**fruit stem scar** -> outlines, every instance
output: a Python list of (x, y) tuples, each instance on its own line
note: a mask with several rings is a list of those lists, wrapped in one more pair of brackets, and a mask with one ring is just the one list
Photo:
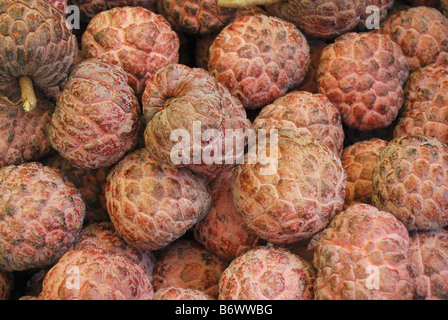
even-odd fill
[(19, 78), (19, 83), (21, 90), (23, 107), (26, 112), (30, 112), (31, 111), (36, 107), (37, 103), (37, 101), (34, 90), (33, 85), (32, 79), (28, 76), (24, 76)]
[(281, 0), (218, 0), (218, 6), (220, 7), (241, 8), (248, 8), (252, 6), (259, 5), (267, 5), (272, 4), (283, 1)]

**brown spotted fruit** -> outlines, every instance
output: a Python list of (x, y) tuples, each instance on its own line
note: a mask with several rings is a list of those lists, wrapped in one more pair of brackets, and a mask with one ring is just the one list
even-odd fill
[(54, 104), (47, 100), (36, 90), (37, 98), (36, 107), (27, 113), (23, 108), (17, 108), (11, 100), (0, 98), (0, 167), (8, 165), (16, 165), (32, 161), (38, 161), (51, 153), (52, 151), (48, 134), (48, 124), (50, 123), (52, 114), (55, 107)]
[(403, 135), (424, 135), (434, 137), (444, 143), (448, 143), (448, 64), (430, 64), (412, 73), (405, 87), (404, 94), (404, 107), (393, 133), (395, 137)]
[(296, 25), (308, 35), (314, 37), (321, 39), (333, 39), (342, 34), (354, 30), (360, 22), (362, 17), (365, 13), (365, 8), (368, 2), (367, 0), (348, 0), (343, 1), (333, 0), (286, 0), (284, 1), (270, 1), (275, 3), (267, 5), (267, 11), (271, 14), (286, 20), (292, 22)]
[(67, 9), (69, 4), (68, 5), (68, 0), (47, 0), (48, 3), (54, 7), (59, 10), (64, 14), (66, 14)]
[(225, 7), (236, 8), (247, 7), (255, 5), (264, 5), (268, 13), (272, 15), (294, 24), (299, 28), (310, 38), (315, 38), (325, 40), (331, 40), (340, 35), (356, 28), (365, 12), (369, 0), (347, 0), (345, 1), (333, 0), (238, 0), (219, 0), (218, 4)]
[(360, 141), (354, 143), (344, 148), (341, 159), (342, 161), (342, 165), (347, 174), (347, 181), (345, 203), (344, 207), (346, 208), (351, 204), (357, 202), (371, 204), (372, 190), (372, 171), (381, 150), (386, 147), (388, 141), (378, 138), (372, 138), (372, 139)]
[(127, 73), (129, 85), (134, 89), (136, 95), (140, 97), (150, 77), (158, 70), (172, 64), (178, 63), (180, 42), (177, 33), (173, 31), (170, 24), (162, 16), (142, 7), (127, 6), (114, 8), (100, 13), (91, 20), (82, 36), (82, 52), (84, 58), (99, 58), (121, 67)]
[(258, 245), (260, 241), (259, 237), (248, 228), (234, 205), (231, 189), (231, 180), (234, 168), (222, 172), (215, 177), (209, 184), (212, 200), (212, 204), (207, 215), (193, 226), (193, 231), (194, 239), (210, 251), (225, 260), (230, 261), (250, 249)]
[(208, 186), (204, 177), (196, 174), (185, 168), (175, 168), (164, 163), (160, 163), (151, 157), (144, 147), (129, 153), (112, 168), (107, 176), (106, 195), (107, 207), (110, 218), (118, 234), (131, 245), (141, 250), (158, 250), (184, 235), (193, 225), (207, 214), (211, 204), (211, 198)]
[(64, 14), (66, 14), (67, 9), (69, 4), (68, 5), (68, 0), (47, 0), (48, 4), (51, 5), (60, 11)]
[(159, 13), (166, 18), (176, 31), (183, 32), (187, 34), (210, 34), (217, 33), (229, 23), (234, 17), (236, 9), (230, 8), (220, 7), (217, 0), (186, 0), (182, 1), (166, 0), (161, 0), (157, 2)]
[[(208, 69), (209, 54), (209, 49), (214, 40), (219, 32), (214, 32), (195, 36), (194, 62), (196, 66), (201, 68)], [(258, 13), (267, 14), (267, 13), (262, 7), (258, 6), (251, 6), (249, 7), (241, 8), (237, 8), (233, 15), (233, 19), (239, 18), (244, 15), (253, 15)]]
[(249, 109), (258, 109), (270, 103), (284, 94), (290, 89), (298, 86), (303, 80), (307, 72), (310, 61), (310, 49), (305, 37), (299, 29), (291, 23), (275, 17), (262, 14), (241, 16), (229, 23), (216, 37), (209, 49), (209, 55), (208, 70), (216, 79), (227, 87), (232, 95), (240, 99), (244, 106)]
[(143, 268), (151, 282), (153, 278), (153, 272), (155, 265), (155, 258), (153, 252), (148, 250), (140, 250), (128, 244), (118, 233), (115, 229), (112, 222), (108, 221), (104, 221), (100, 222), (93, 222), (84, 227), (79, 233), (75, 241), (73, 250), (92, 249), (98, 248), (107, 251), (111, 254), (121, 255), (131, 260)]
[(253, 122), (253, 126), (254, 130), (265, 130), (268, 132), (273, 129), (290, 129), (310, 135), (315, 139), (325, 144), (340, 157), (342, 153), (345, 135), (339, 111), (330, 101), (325, 95), (303, 91), (291, 91), (263, 108)]
[(436, 63), (448, 63), (448, 18), (443, 15), (439, 10), (431, 7), (419, 6), (400, 11), (388, 17), (381, 26), (380, 32), (400, 46), (409, 64), (410, 72), (413, 72), (429, 64)]
[(86, 206), (86, 213), (84, 225), (94, 222), (108, 221), (109, 217), (107, 211), (105, 196), (105, 186), (108, 172), (110, 167), (95, 169), (88, 169), (78, 168), (74, 166), (66, 159), (57, 153), (45, 158), (41, 162), (46, 165), (56, 168), (62, 171), (81, 193), (84, 202)]
[(108, 167), (114, 164), (123, 157), (125, 153), (134, 149), (137, 144), (141, 113), (139, 103), (132, 89), (128, 84), (126, 72), (120, 67), (99, 59), (88, 59), (77, 65), (71, 74), (57, 103), (48, 129), (48, 133), (52, 147), (75, 167), (89, 169), (96, 169)]
[(40, 268), (54, 264), (63, 254), (72, 249), (75, 239), (82, 227), (85, 215), (85, 205), (78, 190), (65, 176), (60, 170), (34, 162), (29, 162), (24, 164), (7, 166), (0, 168), (0, 231), (0, 269), (11, 271), (20, 271), (35, 268)]
[(162, 288), (179, 287), (189, 289), (199, 290), (215, 299), (218, 297), (218, 285), (222, 273), (228, 265), (227, 261), (223, 260), (193, 240), (179, 239), (155, 252), (156, 259), (156, 263), (154, 271), (154, 288), (156, 292)]
[(415, 279), (415, 289), (416, 299), (423, 300), (448, 300), (448, 230), (442, 228), (429, 231), (414, 231), (410, 233), (410, 257), (412, 272)]
[(97, 248), (93, 249), (73, 250), (68, 252), (49, 270), (45, 276), (42, 287), (42, 292), (38, 295), (38, 300), (152, 300), (154, 293), (153, 287), (150, 280), (142, 267), (131, 260), (121, 255), (113, 254), (107, 251)]
[(317, 73), (317, 77), (319, 93), (325, 94), (341, 113), (342, 121), (346, 126), (363, 131), (368, 131), (389, 126), (396, 118), (403, 103), (403, 87), (409, 76), (409, 66), (400, 46), (382, 34), (367, 32), (357, 33), (351, 32), (340, 36), (331, 44), (325, 47), (321, 55), (321, 59)]
[(420, 230), (432, 230), (448, 226), (448, 146), (435, 138), (418, 135), (403, 135), (389, 141), (387, 145), (379, 154), (372, 173), (372, 202), (378, 209), (390, 212), (407, 227), (409, 231)]
[(224, 271), (219, 282), (219, 300), (313, 300), (314, 296), (314, 291), (315, 271), (309, 263), (300, 257), (292, 253), (287, 249), (274, 246), (259, 246), (248, 251), (232, 261)]
[(251, 132), (251, 123), (241, 102), (235, 97), (231, 95), (226, 87), (218, 81), (207, 71), (201, 68), (193, 68), (180, 64), (174, 64), (162, 69), (155, 73), (148, 83), (142, 97), (143, 120), (146, 124), (144, 135), (145, 146), (150, 154), (154, 159), (179, 168), (188, 168), (195, 172), (208, 176), (217, 174), (221, 171), (233, 167), (244, 154), (244, 149), (248, 142), (248, 136)]
[(412, 300), (414, 296), (414, 283), (410, 270), (409, 235), (405, 226), (389, 212), (379, 210), (374, 206), (366, 204), (353, 204), (336, 216), (320, 237), (314, 252), (313, 265), (317, 270), (315, 286), (315, 300)]
[(260, 139), (257, 146), (259, 154), (267, 155), (265, 159), (260, 157), (257, 161), (250, 161), (251, 152), (247, 153), (243, 164), (238, 165), (233, 172), (232, 181), (232, 191), (234, 204), (248, 227), (261, 238), (276, 244), (288, 244), (300, 241), (311, 237), (325, 228), (334, 216), (342, 210), (344, 202), (347, 176), (339, 157), (323, 143), (314, 139), (309, 135), (286, 129), (282, 129), (266, 135), (266, 139)]

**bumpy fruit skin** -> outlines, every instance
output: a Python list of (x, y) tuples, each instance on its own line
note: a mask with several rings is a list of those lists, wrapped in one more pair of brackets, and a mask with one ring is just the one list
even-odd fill
[(122, 68), (94, 58), (85, 60), (76, 67), (71, 74), (57, 103), (48, 130), (50, 141), (53, 148), (73, 165), (79, 168), (92, 169), (97, 169), (111, 166), (121, 159), (126, 152), (134, 149), (137, 144), (140, 112), (139, 103), (132, 89), (127, 82), (127, 76)]
[(157, 250), (179, 238), (199, 220), (207, 214), (211, 204), (211, 196), (204, 177), (197, 175), (186, 169), (177, 169), (166, 164), (155, 161), (148, 153), (144, 147), (130, 153), (112, 168), (108, 175), (106, 189), (106, 196), (108, 212), (116, 230), (123, 238), (127, 242), (134, 247), (145, 250)]
[(36, 107), (29, 112), (26, 112), (21, 108), (14, 107), (10, 102), (5, 101), (0, 98), (0, 167), (8, 165), (17, 165), (25, 162), (36, 161), (40, 160), (51, 152), (51, 147), (47, 131), (47, 127), (50, 122), (54, 107), (52, 103), (40, 96)]
[(134, 90), (137, 96), (141, 95), (150, 77), (158, 70), (168, 65), (177, 63), (179, 59), (179, 48), (180, 44), (178, 35), (172, 29), (169, 23), (160, 15), (141, 7), (117, 7), (100, 13), (91, 20), (82, 36), (82, 50), (84, 58), (100, 58), (123, 68), (128, 76), (128, 83)]
[(389, 126), (396, 117), (403, 103), (403, 86), (409, 76), (409, 68), (406, 58), (398, 45), (383, 35), (369, 32), (361, 33), (350, 32), (338, 37), (334, 42), (323, 49), (317, 75), (319, 93), (327, 95), (330, 100), (340, 111), (343, 123), (349, 127), (364, 131), (372, 130)]
[(213, 76), (227, 87), (232, 94), (242, 101), (243, 105), (249, 109), (257, 109), (264, 106), (285, 94), (288, 90), (297, 86), (302, 82), (308, 70), (310, 57), (310, 50), (305, 37), (294, 25), (278, 18), (260, 14), (242, 16), (229, 23), (216, 37), (209, 49), (209, 58), (208, 69)]
[(259, 244), (259, 238), (247, 227), (233, 203), (233, 199), (231, 189), (231, 180), (234, 169), (230, 169), (219, 174), (209, 183), (212, 200), (212, 205), (207, 215), (193, 226), (194, 236), (195, 240), (201, 244), (206, 248), (223, 259), (230, 261), (243, 253)]
[(177, 301), (186, 300), (216, 300), (207, 294), (202, 291), (194, 289), (189, 288), (173, 287), (168, 287), (166, 288), (162, 288), (158, 290), (154, 293), (154, 300), (179, 300)]
[(308, 35), (321, 39), (332, 39), (342, 34), (354, 30), (360, 21), (360, 17), (364, 13), (367, 0), (350, 0), (346, 1), (326, 0), (288, 0), (266, 6), (267, 11), (271, 14), (279, 17), (296, 25)]
[(12, 272), (0, 270), (0, 300), (8, 300), (9, 298), (14, 285), (14, 277)]
[(357, 202), (368, 204), (371, 204), (372, 186), (372, 171), (381, 150), (387, 146), (388, 141), (378, 138), (373, 138), (371, 139), (357, 142), (350, 145), (344, 149), (341, 158), (343, 167), (347, 174), (347, 181), (345, 203), (344, 208), (347, 208), (351, 204)]
[(288, 249), (272, 246), (260, 246), (245, 253), (231, 262), (222, 275), (219, 284), (219, 300), (313, 300), (314, 290), (315, 272), (309, 263), (298, 256), (293, 254)]
[[(42, 89), (45, 98), (54, 103), (56, 103), (57, 100), (60, 96), (66, 83), (67, 79), (57, 86), (45, 88)], [(78, 54), (75, 61), (74, 67), (83, 61), (82, 53), (82, 49), (78, 49)]]
[(72, 250), (68, 252), (49, 270), (44, 279), (42, 290), (38, 298), (40, 300), (152, 300), (154, 292), (153, 287), (145, 272), (141, 267), (131, 260), (121, 255), (111, 254), (104, 250), (98, 249), (86, 249), (82, 250)]
[(166, 0), (162, 0), (157, 2), (158, 8), (158, 12), (166, 18), (176, 31), (184, 32), (188, 34), (208, 34), (217, 33), (223, 29), (233, 18), (236, 10), (232, 8), (226, 8), (218, 6), (218, 0), (186, 0), (182, 1)]
[(48, 3), (60, 11), (64, 14), (67, 14), (67, 10), (69, 5), (69, 0), (47, 0)]
[(435, 300), (448, 300), (448, 294), (448, 230), (444, 229), (439, 229), (430, 231), (415, 231), (410, 233), (410, 258), (412, 271), (415, 278), (416, 299)]
[(80, 10), (81, 16), (81, 21), (88, 23), (90, 20), (103, 11), (109, 10), (116, 7), (137, 6), (145, 8), (154, 12), (158, 11), (157, 10), (157, 0), (69, 0), (72, 4), (77, 6)]
[(325, 144), (340, 157), (342, 153), (344, 141), (344, 132), (339, 111), (330, 101), (327, 97), (321, 94), (315, 94), (304, 91), (292, 91), (277, 99), (271, 104), (264, 107), (256, 118), (253, 123), (253, 129), (258, 130), (263, 129), (268, 131), (274, 129), (290, 129), (310, 135), (315, 139)]
[(391, 214), (366, 204), (354, 204), (334, 218), (319, 239), (314, 253), (313, 264), (317, 270), (317, 275), (315, 285), (315, 300), (412, 300), (414, 296), (414, 283), (410, 273), (409, 240), (409, 235), (406, 227)]
[(14, 102), (14, 103), (19, 101), (21, 97), (21, 92), (20, 87), (18, 81), (15, 81), (11, 83), (0, 84), (0, 90), (1, 100), (5, 100), (5, 101), (9, 100)]
[(91, 223), (82, 229), (76, 238), (73, 249), (75, 250), (92, 249), (98, 248), (107, 251), (111, 254), (121, 255), (131, 260), (142, 267), (145, 271), (150, 281), (152, 281), (154, 266), (155, 268), (155, 258), (152, 251), (144, 250), (140, 250), (131, 246), (126, 242), (123, 239), (117, 232), (114, 227), (112, 222), (107, 221), (96, 223)]
[(156, 265), (154, 271), (154, 287), (155, 291), (172, 286), (203, 291), (205, 293), (215, 299), (218, 297), (218, 286), (219, 280), (228, 263), (212, 253), (193, 240), (180, 239), (155, 252), (156, 260)]
[(318, 85), (316, 76), (319, 64), (321, 59), (321, 55), (324, 48), (328, 45), (326, 42), (316, 39), (308, 39), (308, 44), (310, 48), (310, 62), (308, 70), (306, 75), (304, 79), (296, 90), (301, 91), (307, 91), (313, 93), (318, 93)]
[[(199, 67), (208, 70), (209, 53), (209, 49), (214, 40), (219, 32), (214, 32), (196, 36), (195, 38), (195, 42), (194, 61), (197, 67)], [(232, 18), (235, 19), (245, 15), (266, 14), (268, 13), (265, 10), (259, 6), (252, 6), (245, 8), (237, 8)], [(230, 21), (226, 22), (229, 23)]]
[[(364, 10), (361, 11), (360, 21), (358, 25), (358, 30), (367, 30), (371, 28), (370, 26), (365, 24), (368, 22), (369, 18), (372, 14), (376, 13), (376, 7), (379, 9), (379, 19), (380, 17), (379, 23), (385, 20), (388, 14), (389, 10), (393, 7), (395, 0), (366, 0), (366, 4)], [(375, 10), (367, 10), (371, 6), (377, 6), (375, 7), (371, 7), (375, 9)], [(370, 21), (370, 23), (372, 22), (374, 21)]]
[(0, 228), (0, 268), (9, 271), (20, 271), (35, 268), (40, 268), (55, 263), (63, 254), (71, 249), (77, 235), (82, 227), (85, 214), (85, 205), (77, 188), (58, 170), (33, 161), (26, 164), (6, 166), (0, 169)]
[[(176, 167), (186, 167), (197, 173), (207, 175), (215, 175), (221, 171), (233, 167), (244, 154), (244, 148), (248, 139), (244, 136), (250, 133), (251, 123), (241, 102), (230, 94), (228, 90), (207, 71), (200, 68), (192, 68), (179, 64), (175, 64), (159, 70), (148, 82), (142, 97), (142, 104), (144, 120), (147, 124), (144, 134), (146, 148), (153, 158)], [(232, 145), (241, 144), (242, 148), (236, 147), (229, 149), (225, 144), (231, 141)], [(172, 135), (177, 132), (181, 133), (173, 140)], [(185, 153), (180, 155), (178, 151)], [(242, 131), (239, 135), (237, 130)]]
[[(53, 87), (43, 88), (42, 90), (46, 99), (50, 100), (52, 102), (56, 102), (59, 97), (60, 96), (67, 81), (67, 77), (63, 82), (58, 85)], [(74, 68), (80, 63), (84, 60), (85, 60), (83, 56), (82, 57), (82, 52), (81, 48), (78, 48), (78, 54), (77, 54), (73, 68)]]
[(416, 135), (411, 136), (406, 135), (392, 139), (380, 153), (373, 169), (372, 176), (372, 202), (377, 208), (390, 212), (399, 220), (405, 224), (409, 231), (420, 230), (434, 230), (448, 225), (448, 146), (434, 138)]
[(64, 14), (66, 14), (67, 9), (68, 5), (68, 0), (47, 0), (47, 3), (51, 5), (62, 12)]
[(42, 0), (5, 0), (0, 3), (0, 10), (3, 32), (0, 33), (0, 84), (12, 83), (22, 76), (29, 76), (36, 85), (43, 88), (55, 86), (64, 81), (74, 64), (78, 50), (77, 40), (69, 28), (64, 15), (58, 10)]
[(403, 111), (394, 130), (394, 136), (397, 137), (401, 135), (424, 135), (434, 137), (444, 143), (448, 143), (448, 64), (430, 64), (412, 73), (405, 87), (405, 99)]
[(232, 179), (232, 192), (234, 204), (248, 227), (261, 238), (276, 244), (285, 244), (297, 242), (310, 237), (324, 229), (332, 218), (341, 211), (344, 203), (347, 176), (342, 167), (340, 158), (324, 144), (315, 140), (311, 136), (294, 131), (283, 129), (278, 131), (277, 144), (274, 139), (276, 135), (268, 135), (265, 141), (259, 139), (257, 149), (267, 155), (265, 164), (259, 161), (254, 163), (248, 160), (249, 152), (244, 162), (235, 168)]
[(399, 44), (409, 64), (410, 71), (413, 72), (429, 64), (436, 63), (448, 63), (448, 18), (435, 8), (421, 6), (419, 7), (412, 7), (389, 16), (382, 25), (379, 31), (398, 44)]
[(84, 202), (86, 206), (86, 214), (84, 222), (85, 225), (94, 222), (108, 221), (109, 217), (107, 211), (105, 196), (105, 185), (110, 167), (95, 169), (84, 169), (75, 167), (66, 159), (57, 153), (56, 153), (42, 160), (43, 164), (56, 168), (62, 171), (81, 193)]

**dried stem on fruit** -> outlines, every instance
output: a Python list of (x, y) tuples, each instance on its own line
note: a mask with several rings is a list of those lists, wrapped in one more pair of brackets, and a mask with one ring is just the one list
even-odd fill
[(22, 98), (20, 102), (22, 103), (23, 107), (26, 112), (29, 112), (35, 108), (37, 104), (37, 100), (35, 94), (33, 86), (33, 83), (31, 78), (27, 76), (22, 76), (24, 77), (19, 78), (19, 83), (21, 90), (22, 94)]

